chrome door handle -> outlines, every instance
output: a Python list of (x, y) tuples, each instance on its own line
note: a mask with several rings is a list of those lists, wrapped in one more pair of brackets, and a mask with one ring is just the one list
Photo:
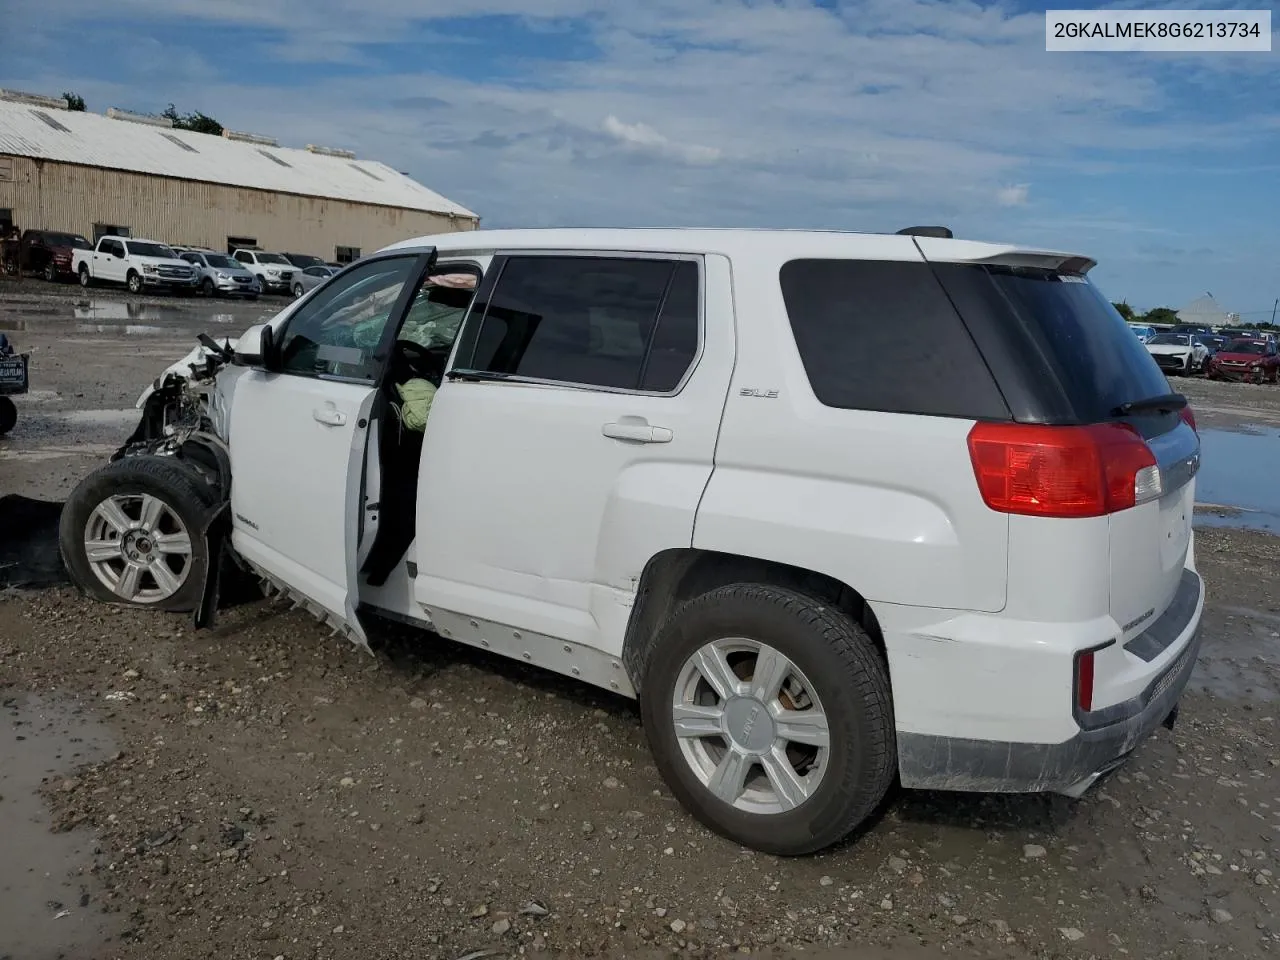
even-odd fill
[(323, 424), (335, 426), (343, 425), (346, 421), (346, 415), (329, 406), (320, 408), (313, 409), (313, 418), (317, 421)]
[(651, 426), (643, 418), (627, 419), (622, 422), (615, 422), (607, 423), (602, 426), (602, 434), (609, 438), (641, 443), (663, 443), (670, 442), (673, 437), (673, 433), (670, 429), (658, 426)]

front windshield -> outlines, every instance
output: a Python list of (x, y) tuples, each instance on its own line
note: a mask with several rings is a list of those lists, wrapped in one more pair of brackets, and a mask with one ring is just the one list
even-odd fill
[(1243, 354), (1261, 355), (1265, 354), (1265, 346), (1261, 343), (1249, 341), (1235, 341), (1230, 343), (1224, 352)]
[(1189, 335), (1179, 334), (1159, 334), (1147, 342), (1153, 345), (1180, 345), (1184, 346), (1189, 345), (1190, 341)]
[(213, 268), (218, 269), (241, 269), (238, 264), (227, 256), (215, 254), (208, 254), (205, 258), (208, 265)]
[(48, 239), (50, 246), (56, 246), (69, 247), (75, 249), (89, 250), (93, 248), (83, 236), (68, 234), (51, 234)]
[(287, 255), (294, 265), (305, 268), (324, 265), (324, 261), (317, 257), (309, 255), (293, 254)]
[(178, 259), (176, 253), (170, 248), (161, 244), (129, 240), (127, 244), (130, 255), (159, 258)]
[(287, 260), (278, 254), (268, 253), (257, 253), (257, 259), (259, 263), (278, 264), (288, 266), (292, 265)]

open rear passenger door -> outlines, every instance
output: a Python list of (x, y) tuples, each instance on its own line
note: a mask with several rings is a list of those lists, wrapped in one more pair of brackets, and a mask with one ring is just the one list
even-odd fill
[(232, 547), (266, 580), (363, 647), (368, 643), (355, 611), (357, 550), (364, 524), (363, 498), (370, 427), (380, 412), (379, 388), (393, 341), (410, 303), (435, 259), (434, 247), (371, 258), (349, 269), (316, 290), (259, 343), (238, 343), (237, 361), (248, 367), (235, 386), (228, 433), (233, 475), (231, 498)]

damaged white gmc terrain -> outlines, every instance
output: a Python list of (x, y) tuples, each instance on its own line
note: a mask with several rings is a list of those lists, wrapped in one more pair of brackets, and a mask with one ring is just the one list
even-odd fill
[(1162, 722), (1171, 724), (1196, 657), (1204, 588), (1193, 561), (1192, 512), (1200, 443), (1190, 409), (1088, 277), (1089, 258), (952, 239), (944, 228), (911, 228), (894, 235), (759, 231), (572, 230), (468, 232), (411, 240), (360, 260), (237, 341), (208, 340), (143, 395), (140, 427), (111, 462), (79, 485), (62, 515), (62, 553), (79, 586), (99, 599), (193, 612), (198, 626), (211, 622), (222, 570), (244, 569), (364, 645), (366, 624), (383, 616), (543, 667), (639, 700), (651, 750), (670, 789), (706, 825), (741, 844), (786, 856), (814, 852), (843, 838), (873, 812), (897, 777), (906, 788), (1081, 794)]

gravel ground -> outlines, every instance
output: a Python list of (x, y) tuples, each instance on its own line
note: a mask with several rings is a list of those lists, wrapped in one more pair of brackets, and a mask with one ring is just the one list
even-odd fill
[[(1274, 956), (1279, 950), (1277, 834), (1280, 828), (1276, 717), (1280, 707), (1280, 540), (1251, 530), (1200, 528), (1196, 552), (1211, 592), (1201, 659), (1174, 732), (1161, 730), (1083, 799), (896, 792), (866, 831), (843, 849), (790, 861), (749, 853), (709, 834), (683, 813), (656, 776), (632, 704), (521, 665), (388, 627), (371, 659), (302, 617), (261, 600), (225, 610), (216, 630), (193, 633), (184, 618), (104, 607), (61, 587), (0, 593), (0, 837), (16, 838), (0, 882), (0, 958), (263, 958), (704, 956), (856, 956), (1143, 957)], [(0, 280), (0, 327), (32, 353), (37, 394), (23, 402), (18, 432), (0, 445), (0, 491), (56, 500), (132, 428), (127, 412), (139, 389), (205, 329), (237, 331), (277, 305), (131, 299), (94, 291), (97, 319), (76, 318), (80, 290)], [(1280, 389), (1183, 381), (1203, 423), (1280, 422)]]

